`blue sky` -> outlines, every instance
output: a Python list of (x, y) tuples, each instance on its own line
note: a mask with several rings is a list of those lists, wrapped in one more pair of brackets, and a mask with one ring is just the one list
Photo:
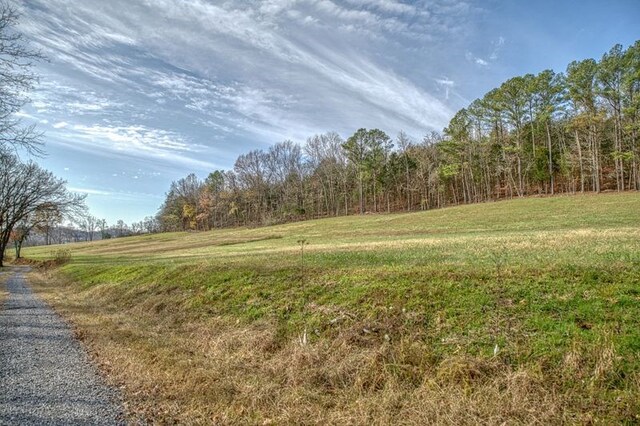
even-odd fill
[(347, 137), (360, 127), (379, 127), (394, 137), (402, 129), (417, 140), (432, 130), (441, 130), (457, 110), (510, 77), (550, 68), (561, 72), (572, 59), (597, 58), (618, 42), (626, 47), (640, 37), (640, 1), (525, 1), (275, 0), (253, 1), (173, 0), (26, 0), (14, 2), (23, 13), (21, 28), (34, 47), (40, 48), (50, 60), (37, 66), (42, 81), (21, 114), (26, 122), (35, 122), (45, 135), (47, 156), (38, 161), (68, 182), (71, 190), (86, 193), (92, 213), (113, 223), (119, 218), (129, 222), (155, 214), (171, 181), (193, 172), (203, 178), (215, 168), (231, 169), (238, 154), (288, 139), (301, 143), (314, 134), (334, 130)]

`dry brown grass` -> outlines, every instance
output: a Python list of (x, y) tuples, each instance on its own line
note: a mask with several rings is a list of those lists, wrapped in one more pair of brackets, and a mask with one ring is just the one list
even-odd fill
[(8, 296), (8, 293), (5, 286), (7, 280), (10, 273), (10, 269), (9, 271), (6, 267), (2, 269), (0, 269), (0, 309), (2, 309), (5, 301)]
[[(397, 341), (375, 338), (363, 332), (363, 324), (346, 319), (336, 330), (331, 339), (320, 339), (304, 346), (299, 339), (283, 338), (278, 332), (278, 325), (268, 321), (257, 321), (250, 324), (235, 323), (220, 317), (188, 319), (181, 308), (184, 296), (179, 293), (149, 295), (139, 304), (124, 304), (118, 294), (102, 287), (82, 292), (46, 272), (32, 273), (31, 278), (40, 294), (76, 325), (78, 336), (83, 340), (111, 382), (123, 389), (130, 419), (149, 419), (158, 424), (416, 424), (533, 424), (590, 423), (598, 404), (562, 390), (563, 380), (588, 380), (585, 386), (594, 386), (615, 372), (616, 354), (610, 343), (603, 340), (598, 354), (583, 354), (577, 345), (566, 357), (562, 369), (568, 377), (557, 377), (537, 364), (513, 369), (497, 357), (492, 358), (457, 355), (437, 360), (426, 346), (407, 332)], [(620, 409), (634, 410), (633, 395), (620, 395)]]

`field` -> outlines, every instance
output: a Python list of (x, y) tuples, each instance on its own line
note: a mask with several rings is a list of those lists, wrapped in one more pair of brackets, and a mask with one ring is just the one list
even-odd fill
[[(349, 424), (600, 423), (640, 423), (640, 193), (627, 193), (513, 200), (408, 214), (352, 216), (261, 228), (150, 235), (63, 246), (71, 251), (71, 262), (33, 275), (38, 291), (71, 320), (111, 380), (124, 388), (130, 416), (146, 416), (160, 423)], [(48, 260), (59, 247), (25, 248), (28, 259)]]

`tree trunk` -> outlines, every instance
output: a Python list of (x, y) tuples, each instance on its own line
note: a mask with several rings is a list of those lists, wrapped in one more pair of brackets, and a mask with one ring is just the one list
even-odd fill
[(593, 147), (595, 164), (595, 168), (594, 172), (595, 176), (594, 190), (598, 193), (601, 191), (601, 178), (600, 155), (600, 147), (598, 142), (597, 133), (595, 125), (591, 125), (591, 131), (592, 143)]
[(616, 175), (616, 187), (617, 191), (624, 190), (624, 175), (623, 162), (621, 157), (622, 151), (622, 147), (619, 129), (620, 126), (617, 112), (614, 108), (614, 137), (616, 154), (614, 160)]
[(544, 124), (546, 124), (546, 128), (548, 145), (548, 166), (550, 177), (550, 185), (551, 195), (554, 195), (554, 183), (555, 185), (553, 172), (552, 155), (552, 146), (550, 130), (548, 121)]
[(406, 159), (406, 155), (405, 158), (406, 178), (406, 183), (407, 203), (407, 211), (411, 211), (411, 201), (410, 182), (410, 175), (409, 171), (408, 162)]
[[(584, 175), (583, 166), (582, 155), (581, 144), (579, 138), (578, 131), (576, 128), (575, 133), (575, 137), (576, 145), (578, 152), (578, 158), (580, 175), (581, 189), (582, 194), (584, 191)], [(595, 158), (593, 153), (592, 154), (592, 159)], [(592, 162), (595, 164), (595, 161)]]
[(638, 153), (637, 154), (636, 139), (636, 131), (634, 127), (631, 136), (631, 149), (633, 157), (632, 158), (632, 164), (633, 184), (632, 188), (636, 190), (640, 190), (640, 174), (637, 161), (637, 157)]
[(21, 258), (21, 249), (23, 242), (24, 241), (16, 241), (14, 242), (15, 250), (15, 256), (16, 260)]
[(9, 241), (9, 235), (3, 236), (0, 242), (0, 268), (4, 266), (4, 257), (6, 248)]
[(360, 208), (360, 214), (364, 214), (364, 200), (363, 195), (364, 197), (363, 190), (363, 179), (362, 172), (359, 172), (359, 188)]
[(378, 212), (377, 197), (377, 192), (376, 183), (377, 177), (375, 173), (373, 175), (373, 210), (376, 214)]
[(524, 186), (524, 178), (522, 170), (522, 148), (521, 135), (521, 131), (519, 126), (517, 126), (516, 131), (516, 136), (517, 158), (517, 163), (518, 185), (518, 196), (521, 197), (525, 195)]

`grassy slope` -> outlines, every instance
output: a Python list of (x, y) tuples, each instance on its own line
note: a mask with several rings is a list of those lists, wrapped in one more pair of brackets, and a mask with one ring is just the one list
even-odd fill
[[(631, 421), (639, 419), (640, 362), (640, 194), (606, 195), (516, 200), (419, 213), (328, 219), (255, 229), (153, 235), (69, 246), (74, 260), (60, 270), (68, 283), (62, 287), (43, 286), (52, 301), (72, 316), (89, 341), (99, 347), (113, 375), (127, 386), (136, 407), (160, 418), (186, 421), (323, 422), (346, 423), (376, 421), (472, 423), (481, 418), (492, 422), (575, 421)], [(27, 257), (44, 259), (51, 255), (51, 247), (24, 250)], [(302, 266), (299, 239), (308, 240)]]

